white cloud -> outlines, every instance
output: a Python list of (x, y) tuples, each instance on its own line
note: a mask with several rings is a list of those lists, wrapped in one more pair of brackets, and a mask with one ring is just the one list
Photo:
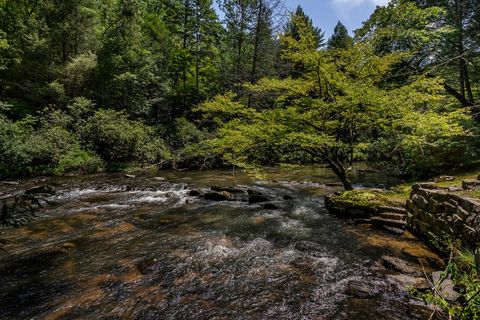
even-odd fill
[(333, 4), (336, 5), (344, 5), (349, 4), (353, 6), (357, 6), (363, 4), (383, 5), (385, 5), (387, 4), (389, 0), (332, 0)]

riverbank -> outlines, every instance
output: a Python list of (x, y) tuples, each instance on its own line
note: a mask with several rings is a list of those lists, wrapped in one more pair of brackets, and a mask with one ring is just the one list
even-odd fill
[(443, 256), (446, 269), (430, 273), (424, 272), (424, 278), (430, 286), (424, 293), (415, 292), (417, 296), (460, 319), (467, 319), (480, 313), (478, 306), (479, 279), (478, 272), (478, 251), (480, 240), (480, 222), (477, 218), (480, 211), (480, 175), (476, 172), (470, 172), (457, 176), (440, 176), (429, 182), (419, 182), (397, 186), (390, 190), (366, 189), (334, 193), (326, 197), (326, 207), (332, 213), (341, 217), (352, 219), (358, 223), (379, 227), (399, 235), (411, 232), (416, 235), (433, 250)]

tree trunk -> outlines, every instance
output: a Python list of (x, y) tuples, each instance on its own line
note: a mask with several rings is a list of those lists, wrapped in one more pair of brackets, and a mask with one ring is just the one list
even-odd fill
[(341, 161), (340, 162), (338, 158), (328, 158), (327, 161), (330, 167), (338, 178), (340, 179), (342, 183), (344, 188), (346, 191), (353, 190), (353, 187), (350, 180), (349, 179), (346, 171)]
[(457, 45), (458, 49), (459, 63), (459, 75), (460, 89), (460, 93), (463, 97), (468, 99), (472, 104), (474, 101), (470, 80), (468, 68), (466, 61), (465, 55), (464, 42), (464, 15), (463, 0), (455, 0), (455, 8), (457, 17), (458, 41)]
[(260, 0), (259, 5), (257, 19), (255, 34), (254, 45), (253, 59), (252, 62), (251, 77), (250, 81), (252, 84), (255, 83), (256, 79), (257, 67), (259, 51), (261, 33), (263, 14), (263, 0)]
[(200, 53), (200, 30), (199, 5), (198, 0), (196, 0), (195, 5), (196, 22), (195, 31), (195, 42), (196, 46), (195, 63), (195, 102), (197, 105), (200, 101), (199, 90), (199, 81)]
[[(188, 35), (187, 33), (189, 13), (190, 4), (190, 0), (186, 0), (184, 4), (184, 16), (183, 37), (183, 50), (186, 51), (187, 45), (187, 39)], [(182, 106), (183, 108), (182, 113), (186, 108), (186, 90), (187, 66), (183, 60), (182, 80), (183, 84), (182, 102)]]

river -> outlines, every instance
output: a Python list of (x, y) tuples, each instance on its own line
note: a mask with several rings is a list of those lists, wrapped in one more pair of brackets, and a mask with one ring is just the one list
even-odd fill
[[(327, 168), (312, 167), (301, 170), (272, 171), (261, 178), (252, 178), (240, 172), (217, 170), (212, 171), (143, 173), (129, 178), (121, 174), (24, 180), (19, 186), (4, 186), (0, 191), (5, 195), (33, 185), (46, 183), (55, 185), (56, 193), (48, 198), (50, 205), (39, 211), (35, 219), (26, 226), (16, 229), (0, 230), (0, 237), (10, 240), (5, 253), (0, 253), (0, 319), (357, 319), (422, 319), (405, 292), (386, 277), (390, 273), (377, 263), (383, 254), (388, 254), (414, 261), (418, 256), (435, 257), (430, 251), (410, 235), (397, 236), (327, 214), (322, 196), (340, 189), (324, 185), (337, 180)], [(210, 201), (189, 195), (190, 191), (208, 189), (211, 185), (228, 186), (244, 186), (274, 197), (276, 208), (266, 209), (260, 205), (237, 201)], [(388, 181), (376, 173), (355, 174), (355, 184), (379, 185)], [(351, 282), (367, 283), (374, 292), (365, 296), (348, 294)]]

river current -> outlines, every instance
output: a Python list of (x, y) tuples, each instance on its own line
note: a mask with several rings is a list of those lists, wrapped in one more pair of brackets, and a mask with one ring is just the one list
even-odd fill
[[(49, 205), (39, 211), (35, 219), (26, 226), (16, 229), (1, 230), (0, 237), (10, 240), (5, 253), (0, 253), (0, 319), (318, 319), (421, 319), (404, 290), (387, 278), (388, 273), (378, 262), (382, 255), (388, 254), (412, 260), (421, 252), (428, 257), (430, 252), (413, 237), (391, 235), (386, 232), (338, 218), (327, 213), (322, 196), (340, 189), (324, 185), (336, 180), (328, 169), (310, 167), (308, 170), (270, 173), (260, 179), (229, 171), (177, 172), (146, 173), (128, 178), (121, 174), (25, 180), (17, 187), (1, 187), (2, 194), (14, 193), (19, 189), (43, 183), (53, 184), (57, 192), (48, 198)], [(212, 185), (244, 186), (279, 199), (274, 209), (239, 201), (210, 201), (189, 195), (191, 190), (208, 190)], [(368, 284), (374, 293), (366, 296), (351, 295), (348, 289), (352, 282)], [(356, 175), (356, 183), (378, 184), (387, 181), (373, 174)]]

